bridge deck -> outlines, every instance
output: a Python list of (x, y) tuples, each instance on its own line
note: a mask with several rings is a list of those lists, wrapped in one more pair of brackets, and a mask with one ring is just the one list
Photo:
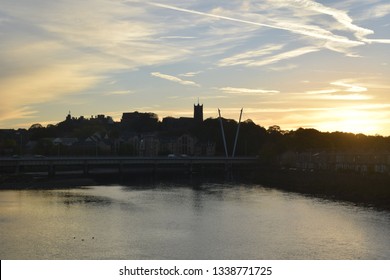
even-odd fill
[(113, 172), (125, 172), (130, 169), (135, 170), (139, 168), (158, 170), (172, 170), (175, 168), (187, 169), (191, 171), (195, 168), (201, 167), (204, 168), (225, 168), (251, 166), (255, 166), (258, 162), (257, 157), (237, 157), (233, 158), (219, 157), (15, 157), (9, 158), (0, 158), (0, 173), (13, 173), (44, 172), (50, 175), (63, 171), (73, 171), (82, 172), (86, 174), (92, 172), (101, 172), (109, 170)]
[(166, 165), (174, 164), (224, 164), (228, 163), (237, 164), (252, 164), (257, 163), (258, 159), (255, 157), (237, 157), (233, 158), (219, 157), (150, 157), (19, 157), (16, 158), (12, 157), (5, 158), (0, 158), (0, 166), (33, 165), (66, 165), (95, 164), (114, 164), (112, 165), (121, 164), (168, 164)]

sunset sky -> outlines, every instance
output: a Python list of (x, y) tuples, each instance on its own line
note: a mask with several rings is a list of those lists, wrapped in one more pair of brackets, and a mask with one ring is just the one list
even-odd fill
[(119, 121), (122, 113), (136, 111), (157, 113), (161, 119), (166, 116), (192, 116), (193, 103), (204, 103), (204, 117), (218, 117), (218, 107), (224, 117), (238, 119), (240, 109), (244, 108), (243, 119), (250, 119), (262, 126), (278, 125), (284, 130), (312, 127), (322, 131), (344, 131), (357, 133), (390, 135), (390, 2), (386, 0), (347, 0), (343, 1), (279, 0), (250, 1), (242, 0), (217, 1), (213, 0), (169, 0), (141, 1), (123, 0), (0, 0), (0, 128), (28, 127), (36, 122), (45, 125), (64, 120), (69, 111), (76, 117), (106, 114)]

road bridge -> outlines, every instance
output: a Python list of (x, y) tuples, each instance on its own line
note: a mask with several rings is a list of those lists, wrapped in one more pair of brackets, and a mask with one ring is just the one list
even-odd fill
[(126, 173), (149, 172), (199, 172), (203, 170), (223, 170), (228, 171), (234, 168), (240, 169), (247, 168), (252, 168), (258, 164), (258, 157), (237, 157), (233, 158), (219, 157), (192, 157), (188, 156), (178, 157), (50, 157), (36, 156), (34, 157), (16, 157), (0, 158), (0, 173), (7, 173), (21, 174), (26, 173), (38, 173), (42, 174), (46, 173), (51, 176), (58, 174), (74, 173), (78, 173), (86, 175), (91, 174), (116, 173), (126, 174)]

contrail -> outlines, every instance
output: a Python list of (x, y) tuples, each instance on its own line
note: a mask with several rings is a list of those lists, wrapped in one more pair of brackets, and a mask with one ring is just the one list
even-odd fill
[(354, 45), (364, 45), (364, 43), (362, 42), (350, 40), (348, 38), (337, 36), (326, 30), (322, 30), (330, 34), (321, 34), (308, 30), (300, 30), (297, 28), (291, 28), (280, 26), (262, 23), (256, 22), (240, 19), (219, 15), (202, 12), (199, 11), (186, 9), (164, 4), (153, 2), (148, 2), (144, 3), (157, 7), (188, 13), (209, 17), (247, 24), (275, 29), (284, 30), (295, 33), (311, 37), (322, 39)]

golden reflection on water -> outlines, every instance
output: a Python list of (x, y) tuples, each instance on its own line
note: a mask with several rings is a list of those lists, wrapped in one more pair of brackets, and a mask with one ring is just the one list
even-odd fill
[(145, 188), (141, 186), (126, 187), (120, 186), (107, 186), (61, 190), (0, 191), (0, 259), (7, 259), (390, 259), (390, 214), (346, 204), (312, 198), (290, 193), (286, 193), (253, 185), (208, 184), (194, 187), (159, 185)]

